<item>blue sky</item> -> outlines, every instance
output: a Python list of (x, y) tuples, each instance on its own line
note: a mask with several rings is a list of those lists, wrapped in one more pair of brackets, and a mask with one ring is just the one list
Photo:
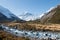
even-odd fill
[(33, 14), (37, 16), (47, 11), (48, 9), (57, 5), (60, 4), (60, 0), (0, 0), (0, 5), (8, 9), (13, 13), (18, 16), (24, 13), (24, 12), (28, 12)]

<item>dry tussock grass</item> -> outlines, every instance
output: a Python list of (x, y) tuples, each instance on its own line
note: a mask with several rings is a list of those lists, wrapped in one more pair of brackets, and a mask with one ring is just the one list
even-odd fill
[(0, 31), (0, 40), (29, 40), (29, 38), (22, 37), (18, 37), (11, 34), (4, 31)]
[(43, 30), (48, 31), (60, 31), (60, 24), (48, 24), (42, 25), (44, 24), (39, 24), (33, 23), (35, 24), (31, 23), (7, 23), (9, 24), (5, 24), (7, 25), (14, 28), (15, 27), (17, 27), (17, 29), (26, 30), (34, 30), (37, 31), (35, 30), (40, 31), (42, 30), (43, 32)]

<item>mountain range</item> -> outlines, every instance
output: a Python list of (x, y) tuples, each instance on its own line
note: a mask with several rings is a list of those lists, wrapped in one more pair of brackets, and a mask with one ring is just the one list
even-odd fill
[(32, 22), (45, 24), (52, 24), (50, 23), (56, 24), (60, 24), (60, 5), (57, 5), (57, 6), (50, 8), (47, 12), (42, 14), (43, 15), (39, 15), (41, 16), (35, 20), (30, 21)]
[(49, 12), (45, 13), (46, 14), (42, 16), (40, 20), (41, 23), (58, 23), (56, 24), (60, 23), (60, 5), (55, 6), (57, 7), (52, 8)]
[(60, 23), (60, 5), (56, 5), (58, 6), (52, 8), (45, 13), (39, 16), (38, 18), (33, 15), (32, 13), (26, 12), (26, 13), (22, 15), (18, 15), (20, 16), (18, 17), (12, 13), (7, 9), (1, 6), (0, 7), (0, 22), (21, 22), (30, 21), (34, 22), (47, 23)]
[(0, 7), (0, 23), (5, 22), (22, 22), (25, 21), (19, 18), (8, 10), (8, 9), (1, 6)]
[(19, 15), (20, 18), (27, 21), (34, 20), (37, 18), (31, 13), (27, 12), (23, 13), (25, 14)]

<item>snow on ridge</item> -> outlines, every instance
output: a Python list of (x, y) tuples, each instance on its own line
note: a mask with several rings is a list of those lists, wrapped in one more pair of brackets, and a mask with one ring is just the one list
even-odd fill
[(40, 14), (42, 15), (36, 16), (30, 13), (25, 12), (27, 13), (22, 14), (24, 15), (19, 15), (19, 18), (27, 21), (39, 19), (44, 15), (44, 13)]
[(46, 13), (51, 11), (53, 9), (57, 7), (51, 7), (50, 9), (46, 11)]
[(27, 21), (32, 20), (34, 20), (34, 17), (32, 16), (19, 16), (19, 18)]
[(0, 12), (8, 18), (11, 18), (11, 16), (16, 16), (12, 14), (8, 9), (1, 6), (0, 7)]
[(34, 18), (36, 17), (32, 14), (28, 12), (26, 12), (22, 15), (19, 15), (19, 18), (27, 21), (32, 20), (36, 19)]
[(43, 12), (39, 17), (41, 18), (44, 14)]

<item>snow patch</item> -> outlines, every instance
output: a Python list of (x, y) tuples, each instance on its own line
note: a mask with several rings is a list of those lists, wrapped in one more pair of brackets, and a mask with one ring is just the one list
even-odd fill
[(46, 11), (46, 13), (51, 11), (51, 10), (55, 8), (56, 7), (51, 7), (50, 9)]
[(44, 14), (43, 12), (39, 17), (41, 18)]
[(0, 12), (8, 18), (12, 18), (10, 17), (13, 16), (15, 17), (15, 15), (14, 15), (7, 9), (1, 6), (0, 7)]
[(33, 14), (26, 12), (24, 14), (19, 16), (19, 18), (27, 21), (32, 20), (36, 19), (35, 18), (35, 16)]

